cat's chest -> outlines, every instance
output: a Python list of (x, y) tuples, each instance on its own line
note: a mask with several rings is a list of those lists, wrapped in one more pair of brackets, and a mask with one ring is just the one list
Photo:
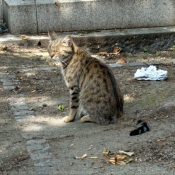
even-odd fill
[(62, 70), (62, 72), (65, 82), (67, 86), (67, 87), (78, 86), (79, 82), (78, 84), (78, 81), (81, 75), (82, 69), (81, 71), (80, 67), (74, 68), (70, 67), (72, 68), (68, 67), (66, 70)]

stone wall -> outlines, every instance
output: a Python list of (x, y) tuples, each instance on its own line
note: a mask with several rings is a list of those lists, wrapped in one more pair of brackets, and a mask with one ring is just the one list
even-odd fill
[(3, 15), (2, 4), (2, 0), (0, 0), (0, 25), (2, 23)]
[(3, 0), (5, 8), (4, 9), (4, 21), (8, 23), (9, 30), (12, 34), (29, 33), (33, 34), (46, 32), (51, 29), (52, 29), (58, 32), (67, 31), (97, 30), (112, 29), (136, 28), (140, 28), (144, 27), (147, 28), (151, 27), (170, 26), (175, 26), (175, 0)]

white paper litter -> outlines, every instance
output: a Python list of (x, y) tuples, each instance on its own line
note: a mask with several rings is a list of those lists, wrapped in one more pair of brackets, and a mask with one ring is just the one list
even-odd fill
[(167, 73), (168, 75), (167, 71), (159, 69), (157, 70), (156, 66), (151, 65), (147, 68), (146, 67), (142, 67), (142, 68), (137, 70), (134, 76), (135, 79), (140, 80), (157, 80), (161, 81), (167, 79)]

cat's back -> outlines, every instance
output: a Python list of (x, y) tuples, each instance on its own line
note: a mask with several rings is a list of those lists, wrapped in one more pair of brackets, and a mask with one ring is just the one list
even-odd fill
[[(81, 91), (80, 94), (80, 101), (83, 107), (88, 105), (89, 110), (87, 111), (95, 111), (96, 114), (89, 114), (92, 116), (96, 116), (94, 120), (103, 120), (107, 119), (107, 121), (112, 120), (114, 115), (119, 115), (115, 112), (118, 111), (123, 112), (123, 97), (116, 83), (115, 78), (110, 68), (104, 63), (102, 61), (95, 58), (91, 58), (84, 66), (84, 69), (80, 78), (80, 82), (79, 83)], [(103, 118), (97, 117), (99, 115), (103, 115), (104, 117)], [(104, 123), (104, 121), (98, 121), (96, 122), (103, 123)]]
[(108, 92), (108, 88), (115, 86), (116, 86), (116, 84), (114, 76), (111, 70), (102, 60), (92, 57), (86, 60), (83, 66), (83, 69), (82, 74), (80, 79), (81, 79), (80, 87), (81, 87), (85, 86), (86, 82), (88, 85), (90, 82), (93, 83), (96, 88), (97, 89), (101, 87), (106, 88), (103, 90), (107, 90)]

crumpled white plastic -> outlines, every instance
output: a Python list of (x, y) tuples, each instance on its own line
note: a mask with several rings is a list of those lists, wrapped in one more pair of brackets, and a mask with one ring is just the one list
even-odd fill
[(144, 67), (143, 66), (140, 70), (139, 68), (134, 75), (134, 78), (138, 80), (157, 80), (162, 81), (168, 78), (167, 77), (168, 72), (164, 70), (159, 69), (157, 70), (156, 66), (150, 65), (148, 68)]

